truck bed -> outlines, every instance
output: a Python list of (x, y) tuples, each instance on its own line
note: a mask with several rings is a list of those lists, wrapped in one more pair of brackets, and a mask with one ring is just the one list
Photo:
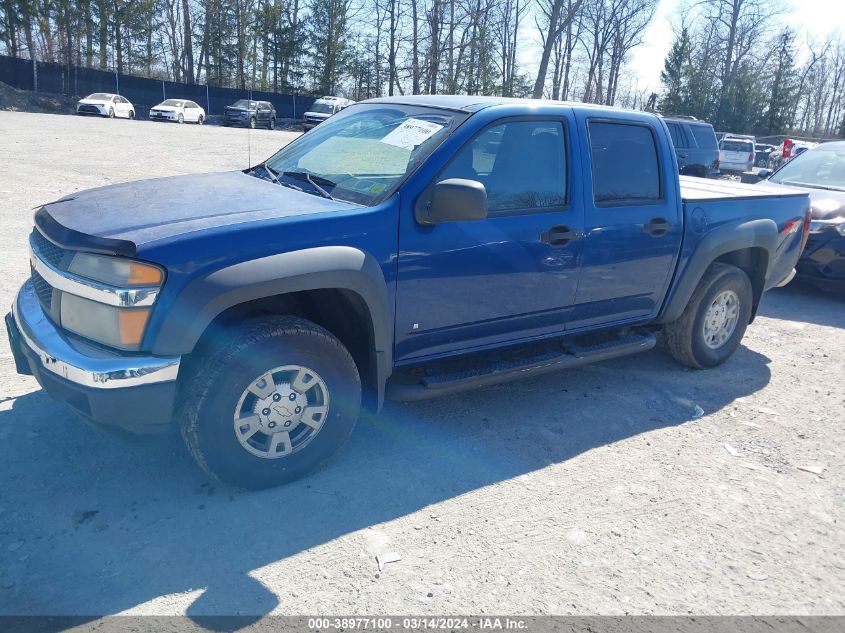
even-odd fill
[(745, 184), (733, 181), (709, 179), (687, 176), (680, 176), (680, 184), (681, 196), (684, 202), (763, 198), (801, 196), (807, 196), (806, 192), (791, 188), (766, 184)]

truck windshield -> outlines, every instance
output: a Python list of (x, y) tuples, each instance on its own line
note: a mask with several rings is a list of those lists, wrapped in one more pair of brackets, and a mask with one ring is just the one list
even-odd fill
[(315, 102), (308, 110), (308, 112), (317, 113), (331, 113), (333, 110), (333, 105), (329, 103), (323, 103)]
[(811, 188), (832, 189), (845, 191), (845, 147), (835, 149), (819, 148), (812, 151), (807, 151), (787, 163), (771, 177), (770, 181), (786, 185), (802, 186)]
[[(290, 144), (266, 161), (265, 166), (278, 177), (276, 182), (322, 196), (326, 192), (336, 199), (372, 206), (392, 195), (403, 179), (433, 151), (469, 114), (420, 106), (375, 103), (357, 105), (347, 108)], [(258, 177), (266, 176), (266, 169), (253, 172)]]

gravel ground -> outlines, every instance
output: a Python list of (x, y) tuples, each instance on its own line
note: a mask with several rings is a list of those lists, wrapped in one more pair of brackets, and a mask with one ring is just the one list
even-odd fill
[[(659, 351), (421, 404), (389, 404), (380, 416), (365, 417), (344, 452), (314, 476), (284, 488), (257, 493), (242, 493), (209, 485), (175, 437), (126, 441), (90, 427), (41, 392), (33, 378), (16, 376), (4, 339), (0, 351), (0, 614), (316, 614), (320, 613), (725, 614), (845, 614), (845, 348), (843, 299), (792, 286), (771, 292), (739, 351), (725, 366), (709, 371), (688, 371)], [(151, 176), (243, 167), (247, 164), (247, 131), (0, 112), (0, 304), (7, 307), (27, 273), (26, 241), (34, 205), (83, 188)], [(283, 132), (253, 131), (252, 160), (262, 158), (294, 136)], [(402, 558), (378, 571), (376, 556), (394, 553)]]

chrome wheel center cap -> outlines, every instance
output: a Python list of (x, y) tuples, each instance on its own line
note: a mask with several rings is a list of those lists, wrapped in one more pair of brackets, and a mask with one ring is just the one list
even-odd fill
[(290, 384), (279, 384), (271, 395), (256, 401), (254, 411), (258, 418), (263, 432), (270, 434), (293, 429), (302, 419), (302, 415), (307, 405), (307, 400), (306, 396), (293, 390)]

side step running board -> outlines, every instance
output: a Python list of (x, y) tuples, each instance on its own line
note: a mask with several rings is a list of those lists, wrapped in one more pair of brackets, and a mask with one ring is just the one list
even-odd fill
[(507, 382), (562, 369), (575, 367), (648, 350), (656, 346), (656, 336), (650, 332), (636, 332), (611, 340), (591, 345), (574, 345), (517, 360), (504, 360), (469, 369), (423, 376), (417, 382), (403, 381), (396, 374), (387, 385), (386, 397), (391, 400), (416, 401), (447, 395), (474, 388)]

